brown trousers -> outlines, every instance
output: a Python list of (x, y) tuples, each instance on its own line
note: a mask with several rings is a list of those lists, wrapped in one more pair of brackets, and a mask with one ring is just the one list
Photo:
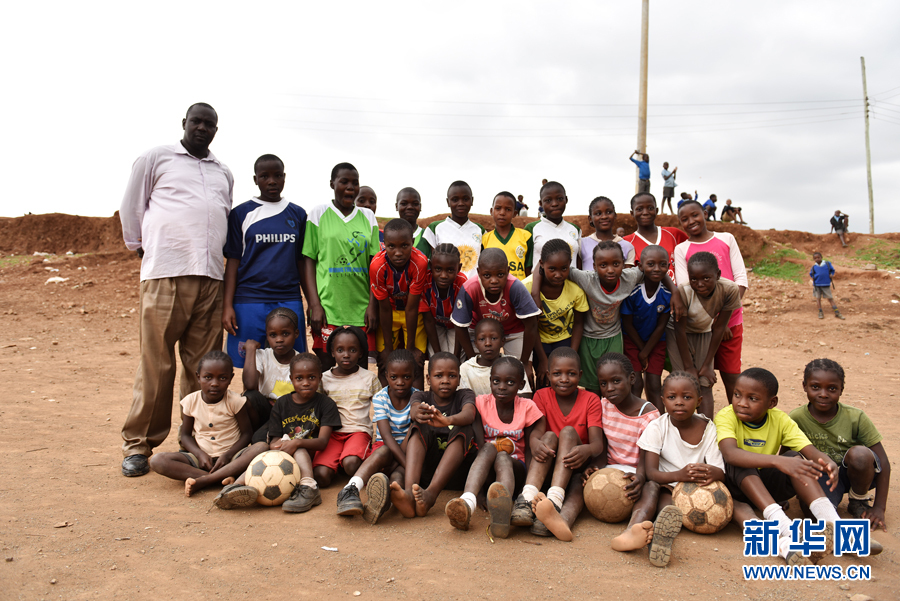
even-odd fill
[(140, 361), (133, 385), (133, 403), (122, 429), (124, 457), (139, 454), (149, 456), (166, 438), (171, 428), (173, 393), (176, 371), (175, 344), (178, 343), (182, 366), (180, 382), (180, 398), (199, 389), (199, 383), (195, 374), (201, 357), (210, 351), (222, 348), (223, 282), (203, 276), (184, 276), (142, 281), (140, 289)]

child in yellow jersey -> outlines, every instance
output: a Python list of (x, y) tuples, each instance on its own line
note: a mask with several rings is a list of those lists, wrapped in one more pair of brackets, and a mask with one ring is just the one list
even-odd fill
[(512, 223), (512, 219), (516, 214), (516, 198), (509, 192), (504, 191), (499, 193), (494, 197), (490, 213), (495, 225), (495, 229), (484, 234), (482, 240), (482, 245), (484, 249), (495, 247), (500, 249), (507, 255), (509, 267), (509, 273), (520, 280), (525, 279), (531, 272), (533, 245), (531, 233), (523, 228), (516, 228)]

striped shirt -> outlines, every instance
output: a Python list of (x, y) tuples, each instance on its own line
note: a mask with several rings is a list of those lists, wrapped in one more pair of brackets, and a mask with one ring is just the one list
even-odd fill
[(628, 416), (619, 411), (614, 405), (604, 397), (601, 401), (602, 413), (602, 427), (607, 440), (608, 454), (607, 464), (637, 467), (639, 460), (639, 453), (638, 440), (648, 424), (660, 416), (659, 412), (655, 407), (650, 411), (638, 416)]
[(380, 301), (390, 299), (393, 309), (397, 311), (405, 311), (408, 297), (422, 294), (426, 278), (430, 273), (428, 269), (428, 260), (422, 252), (412, 249), (409, 261), (402, 271), (398, 271), (389, 261), (384, 251), (379, 252), (372, 260), (370, 267), (370, 275), (371, 289), (375, 298)]
[[(392, 435), (397, 444), (402, 444), (408, 432), (410, 425), (410, 402), (404, 408), (399, 410), (395, 408), (389, 396), (388, 387), (385, 387), (375, 394), (373, 398), (375, 429), (375, 442), (383, 442), (380, 432), (377, 426), (377, 422), (383, 420), (389, 420)], [(420, 392), (417, 388), (412, 388), (412, 393)]]
[(443, 297), (433, 280), (431, 272), (426, 275), (425, 283), (420, 303), (420, 312), (430, 311), (437, 325), (441, 326), (447, 329), (454, 329), (454, 324), (450, 321), (455, 301), (460, 290), (467, 280), (465, 274), (459, 272), (447, 292), (447, 296)]

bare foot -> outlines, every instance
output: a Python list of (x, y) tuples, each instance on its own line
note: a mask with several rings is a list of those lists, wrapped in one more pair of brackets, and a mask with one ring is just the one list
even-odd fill
[(190, 497), (194, 491), (195, 493), (194, 487), (196, 484), (196, 479), (190, 478), (185, 481), (185, 496)]
[(392, 503), (405, 518), (412, 518), (416, 517), (416, 509), (415, 500), (412, 495), (402, 488), (398, 482), (392, 482), (390, 486), (390, 497)]
[(415, 501), (415, 514), (419, 517), (424, 517), (430, 510), (433, 507), (435, 500), (427, 489), (423, 489), (417, 484), (413, 484), (412, 490)]
[(235, 483), (235, 478), (231, 477), (226, 477), (228, 478), (223, 479), (221, 483), (224, 487), (225, 486)]
[(622, 552), (636, 550), (640, 549), (648, 545), (652, 539), (654, 530), (653, 526), (653, 522), (645, 521), (639, 524), (636, 524), (618, 536), (612, 539), (611, 545), (614, 550)]
[(539, 496), (543, 497), (539, 502), (536, 496), (533, 506), (535, 515), (554, 536), (560, 540), (568, 542), (573, 540), (573, 535), (568, 525), (558, 512), (552, 502), (539, 492)]

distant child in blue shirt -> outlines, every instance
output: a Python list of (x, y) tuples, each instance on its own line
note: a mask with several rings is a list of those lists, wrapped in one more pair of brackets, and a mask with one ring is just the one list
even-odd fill
[(715, 194), (711, 194), (708, 200), (705, 201), (702, 205), (703, 209), (707, 210), (707, 221), (715, 221), (716, 219), (715, 213), (717, 208), (716, 201), (717, 203), (717, 197)]
[[(287, 307), (297, 315), (299, 332), (305, 332), (304, 314), (301, 292), (301, 276), (305, 260), (302, 251), (308, 215), (303, 208), (281, 197), (285, 182), (284, 163), (275, 155), (267, 154), (258, 158), (254, 166), (254, 181), (259, 188), (259, 195), (233, 209), (229, 215), (227, 239), (223, 251), (226, 261), (224, 292), (223, 327), (228, 332), (227, 351), (237, 368), (243, 368), (246, 354), (244, 347), (246, 341), (255, 340), (264, 346), (266, 339), (266, 317), (276, 307)], [(298, 336), (293, 347), (299, 352), (306, 352), (306, 336)]]
[(828, 299), (834, 312), (836, 318), (841, 319), (845, 319), (839, 310), (833, 298), (832, 289), (832, 277), (835, 273), (835, 269), (830, 262), (824, 261), (821, 252), (813, 252), (814, 265), (811, 268), (809, 274), (813, 282), (813, 293), (818, 305), (818, 319), (824, 319), (821, 300), (823, 297)]
[[(649, 155), (641, 153), (640, 151), (636, 150), (630, 157), (630, 161), (634, 163), (637, 167), (639, 172), (639, 184), (638, 193), (646, 192), (649, 193), (650, 189), (650, 178)], [(637, 160), (633, 157), (638, 154), (641, 160)]]

